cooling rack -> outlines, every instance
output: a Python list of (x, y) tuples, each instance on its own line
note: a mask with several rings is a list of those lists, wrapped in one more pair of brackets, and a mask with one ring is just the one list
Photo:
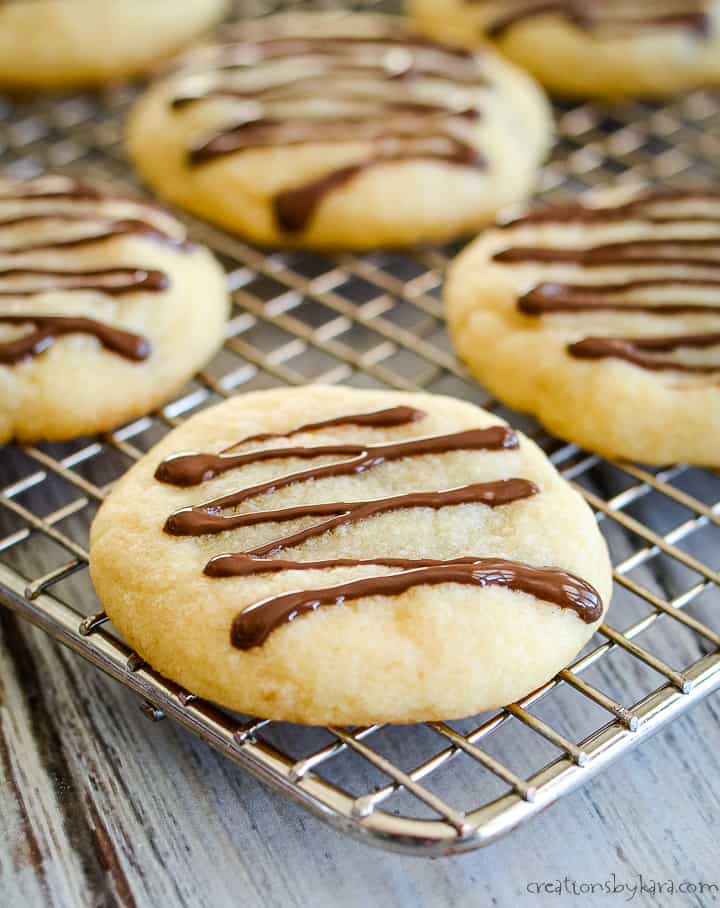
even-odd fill
[[(0, 601), (135, 692), (150, 719), (172, 718), (264, 781), (339, 828), (370, 843), (413, 854), (438, 855), (466, 851), (493, 841), (576, 787), (720, 686), (720, 475), (679, 465), (658, 470), (609, 462), (545, 435), (530, 419), (504, 410), (467, 376), (454, 359), (443, 328), (440, 289), (444, 267), (455, 250), (428, 248), (414, 253), (330, 256), (290, 252), (265, 253), (197, 220), (186, 218), (193, 237), (210, 245), (225, 265), (235, 305), (223, 351), (165, 409), (102, 436), (67, 443), (9, 447), (0, 453)], [(609, 618), (575, 662), (539, 690), (500, 711), (459, 722), (387, 727), (309, 729), (227, 713), (158, 676), (124, 645), (105, 618), (87, 577), (87, 532), (95, 510), (119, 475), (171, 428), (201, 408), (247, 389), (318, 382), (448, 393), (493, 408), (533, 435), (594, 509), (613, 556), (616, 592)], [(701, 90), (665, 105), (632, 102), (557, 106), (559, 143), (541, 179), (541, 199), (557, 199), (607, 185), (655, 181), (682, 187), (720, 175), (720, 94)], [(32, 100), (0, 99), (0, 167), (16, 175), (33, 175), (49, 168), (128, 187), (136, 182), (121, 150), (122, 121), (138, 86), (125, 86), (97, 95), (80, 94)], [(287, 5), (260, 1), (242, 7), (253, 16)], [(392, 9), (393, 5), (366, 2), (354, 6)]]

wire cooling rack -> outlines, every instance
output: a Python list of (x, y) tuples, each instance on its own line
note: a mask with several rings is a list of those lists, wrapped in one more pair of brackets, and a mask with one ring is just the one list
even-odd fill
[[(586, 780), (720, 685), (720, 475), (683, 466), (655, 469), (609, 462), (547, 436), (530, 420), (497, 407), (455, 362), (444, 331), (439, 290), (450, 250), (425, 249), (415, 253), (329, 256), (291, 252), (265, 253), (199, 221), (187, 218), (193, 237), (210, 245), (226, 266), (235, 306), (223, 352), (165, 409), (100, 437), (0, 451), (0, 601), (137, 693), (149, 718), (171, 717), (261, 779), (346, 832), (391, 849), (429, 855), (456, 853), (489, 843)], [(229, 714), (162, 679), (127, 648), (104, 619), (87, 574), (87, 531), (93, 515), (115, 479), (172, 427), (200, 409), (238, 392), (276, 385), (319, 382), (447, 393), (492, 407), (535, 436), (564, 475), (579, 488), (593, 508), (613, 554), (616, 593), (610, 616), (577, 660), (544, 687), (507, 708), (466, 721), (389, 727), (310, 729)], [(702, 90), (662, 106), (635, 102), (557, 107), (560, 142), (540, 181), (544, 199), (562, 198), (608, 184), (662, 181), (676, 186), (717, 179), (720, 171), (720, 95)], [(31, 100), (0, 99), (0, 166), (15, 175), (33, 175), (48, 169), (93, 177), (125, 187), (136, 182), (122, 154), (122, 118), (138, 87), (130, 85), (96, 96), (83, 94)], [(283, 4), (256, 2), (243, 7), (255, 16)]]

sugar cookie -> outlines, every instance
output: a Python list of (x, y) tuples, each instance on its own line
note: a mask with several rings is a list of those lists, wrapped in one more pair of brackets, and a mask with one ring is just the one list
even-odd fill
[(246, 394), (199, 414), (174, 431), (120, 480), (99, 512), (91, 531), (91, 573), (98, 593), (112, 620), (148, 664), (193, 692), (245, 713), (306, 723), (366, 723), (458, 717), (507, 703), (545, 682), (577, 653), (595, 630), (610, 597), (611, 579), (607, 550), (590, 509), (531, 441), (471, 404), (440, 396), (311, 386)]
[(500, 399), (519, 409), (531, 411), (556, 434), (600, 453), (658, 464), (680, 461), (720, 467), (720, 193), (709, 191), (646, 195), (614, 205), (571, 205), (540, 210), (481, 237), (451, 266), (446, 292), (449, 323), (454, 345), (473, 373)]
[(173, 216), (146, 202), (110, 195), (65, 176), (47, 176), (25, 181), (0, 179), (0, 443), (10, 440), (61, 439), (110, 428), (122, 421), (146, 412), (167, 399), (208, 360), (222, 340), (228, 303), (222, 270), (207, 249), (187, 243), (185, 229)]
[(54, 0), (5, 0), (0, 5), (0, 87), (15, 89), (63, 88), (81, 85), (95, 85), (141, 72), (156, 61), (175, 52), (219, 20), (229, 7), (226, 0)]
[(707, 84), (720, 84), (720, 2), (716, 0), (562, 0), (550, 3), (539, 0), (408, 0), (408, 8), (416, 28), (433, 38), (471, 47), (490, 41), (512, 61), (528, 70), (551, 91), (570, 96), (615, 97), (638, 95), (669, 95)]
[(399, 21), (386, 17), (305, 13), (282, 15), (239, 26), (226, 43), (188, 55), (175, 72), (154, 84), (132, 112), (128, 132), (129, 153), (140, 172), (161, 195), (197, 214), (260, 243), (313, 247), (366, 248), (452, 238), (488, 222), (502, 205), (527, 197), (551, 136), (549, 107), (538, 87), (524, 74), (489, 51), (478, 55), (441, 46), (408, 33)]

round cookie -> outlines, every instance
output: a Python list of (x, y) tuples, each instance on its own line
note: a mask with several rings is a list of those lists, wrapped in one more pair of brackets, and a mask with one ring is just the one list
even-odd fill
[(564, 0), (549, 4), (534, 0), (408, 0), (408, 9), (416, 28), (430, 37), (469, 47), (489, 41), (511, 60), (529, 71), (548, 89), (563, 95), (586, 97), (663, 96), (681, 92), (704, 85), (720, 83), (720, 0), (662, 0), (650, 3), (633, 0)]
[(196, 416), (170, 434), (119, 481), (97, 515), (91, 531), (91, 573), (98, 594), (113, 622), (149, 665), (194, 693), (245, 713), (311, 724), (397, 722), (459, 717), (510, 702), (543, 683), (567, 663), (590, 638), (610, 599), (611, 577), (607, 551), (591, 511), (533, 443), (472, 404), (441, 396), (315, 386), (258, 392), (231, 399)]
[(683, 462), (720, 467), (720, 192), (695, 191), (643, 195), (617, 204), (576, 204), (539, 210), (482, 236), (452, 264), (446, 285), (446, 304), (451, 335), (457, 351), (480, 381), (500, 399), (518, 409), (531, 411), (554, 433), (598, 453), (657, 464)]
[(81, 85), (95, 85), (141, 72), (158, 60), (172, 54), (218, 21), (227, 10), (229, 0), (92, 0), (85, 2), (73, 0), (5, 0), (0, 5), (0, 87), (14, 89), (64, 88)]
[(107, 194), (63, 175), (20, 181), (0, 178), (0, 444), (9, 440), (61, 439), (108, 429), (164, 402), (207, 361), (223, 340), (228, 301), (222, 269), (207, 250), (187, 242), (184, 226), (163, 210), (141, 201)]
[(489, 51), (478, 54), (433, 44), (406, 31), (401, 21), (380, 15), (284, 14), (237, 27), (223, 44), (188, 55), (175, 72), (154, 84), (131, 112), (127, 137), (129, 152), (138, 170), (161, 195), (205, 218), (260, 243), (326, 248), (368, 248), (447, 240), (488, 222), (502, 205), (528, 196), (551, 137), (551, 117), (544, 95), (526, 75)]

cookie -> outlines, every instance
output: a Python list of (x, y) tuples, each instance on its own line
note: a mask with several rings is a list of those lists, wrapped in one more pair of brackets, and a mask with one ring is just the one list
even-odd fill
[(145, 202), (108, 194), (69, 177), (51, 175), (24, 181), (0, 178), (0, 444), (9, 440), (63, 439), (110, 428), (123, 421), (143, 414), (167, 400), (209, 358), (222, 341), (228, 304), (222, 269), (207, 250), (187, 242), (185, 229), (173, 216)]
[(131, 113), (127, 138), (130, 155), (139, 171), (161, 195), (207, 219), (258, 242), (288, 246), (362, 249), (448, 239), (488, 222), (500, 206), (528, 195), (551, 138), (550, 113), (540, 89), (522, 73), (489, 51), (479, 55), (438, 45), (408, 33), (399, 21), (388, 17), (305, 13), (282, 15), (237, 27), (224, 44), (189, 55), (175, 73), (153, 85)]
[(227, 0), (95, 0), (91, 2), (69, 2), (65, 0), (6, 0), (0, 3), (0, 87), (12, 89), (64, 88), (85, 85), (96, 85), (142, 72), (156, 61), (177, 51), (220, 19), (229, 6)]
[(704, 85), (720, 83), (720, 2), (716, 0), (572, 0), (551, 3), (523, 0), (408, 0), (408, 8), (417, 29), (429, 36), (469, 47), (490, 41), (509, 59), (528, 70), (548, 89), (563, 95), (585, 97), (666, 96)]
[(470, 404), (442, 396), (312, 386), (250, 393), (198, 414), (168, 436), (121, 479), (99, 511), (91, 531), (91, 573), (98, 594), (113, 622), (148, 664), (194, 693), (245, 713), (309, 724), (395, 722), (458, 717), (510, 702), (549, 679), (573, 657), (593, 633), (610, 598), (611, 576), (606, 548), (590, 510), (533, 443), (490, 414)]
[(454, 346), (476, 376), (499, 398), (516, 408), (534, 413), (553, 432), (595, 452), (656, 464), (682, 462), (720, 467), (720, 192), (696, 190), (643, 195), (615, 204), (576, 204), (539, 210), (479, 237), (451, 267), (445, 291), (449, 323)]

